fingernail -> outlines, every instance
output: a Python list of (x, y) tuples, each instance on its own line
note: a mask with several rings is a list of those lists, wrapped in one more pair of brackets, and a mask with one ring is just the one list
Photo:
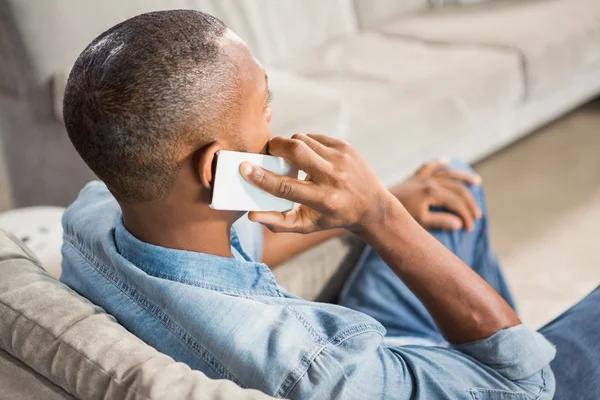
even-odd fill
[(440, 158), (439, 157), (439, 162), (446, 164), (449, 164), (451, 162), (451, 158), (448, 156), (444, 156)]
[(459, 221), (453, 221), (452, 226), (454, 230), (458, 230), (462, 229), (462, 223)]
[(482, 216), (482, 210), (478, 208), (476, 211), (476, 214), (477, 218), (481, 218)]
[(482, 179), (480, 175), (476, 174), (477, 175), (473, 175), (473, 183), (476, 185), (480, 185), (482, 183)]
[(241, 164), (240, 169), (242, 175), (249, 176), (251, 175), (253, 171), (253, 167), (252, 164), (246, 161)]

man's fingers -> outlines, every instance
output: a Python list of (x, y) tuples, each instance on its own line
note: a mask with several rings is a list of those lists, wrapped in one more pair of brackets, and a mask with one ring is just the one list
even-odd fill
[(340, 139), (324, 135), (311, 133), (306, 135), (312, 139), (328, 147), (339, 149), (349, 145), (348, 143)]
[(430, 162), (424, 164), (419, 168), (415, 174), (421, 177), (429, 177), (438, 171), (443, 170), (447, 168), (450, 162), (450, 160), (446, 158)]
[(243, 162), (240, 166), (240, 172), (246, 180), (255, 186), (277, 197), (283, 198), (298, 203), (310, 205), (315, 204), (319, 197), (319, 193), (312, 185), (312, 183), (295, 179), (285, 176), (275, 174), (265, 169), (248, 162)]
[(472, 231), (474, 227), (473, 217), (465, 201), (460, 197), (451, 191), (446, 189), (442, 189), (437, 195), (437, 199), (442, 206), (458, 215), (463, 221), (464, 228), (468, 231)]
[(476, 219), (481, 217), (482, 213), (473, 195), (469, 189), (462, 183), (450, 180), (438, 180), (439, 184), (443, 187), (453, 192), (462, 198), (466, 203), (473, 217)]
[(459, 181), (469, 185), (473, 185), (476, 186), (481, 184), (481, 177), (477, 174), (471, 174), (466, 172), (460, 171), (451, 170), (445, 169), (447, 170), (441, 170), (435, 173), (435, 178), (443, 178), (451, 180)]
[(329, 159), (333, 154), (333, 150), (320, 142), (312, 138), (308, 135), (300, 134), (293, 134), (292, 139), (300, 140), (305, 143), (314, 151), (319, 155), (325, 159)]
[(463, 221), (459, 217), (455, 215), (450, 213), (440, 212), (427, 212), (421, 220), (421, 224), (426, 228), (431, 229), (454, 230), (458, 230), (462, 229), (463, 225)]
[(330, 164), (323, 158), (304, 141), (302, 140), (279, 137), (274, 137), (269, 143), (268, 150), (271, 155), (281, 157), (289, 161), (293, 164), (307, 173), (317, 176), (320, 171), (322, 173), (330, 170)]

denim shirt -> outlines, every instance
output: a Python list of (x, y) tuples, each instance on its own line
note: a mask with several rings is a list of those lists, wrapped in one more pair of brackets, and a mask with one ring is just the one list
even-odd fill
[(142, 242), (130, 234), (123, 225), (119, 206), (102, 183), (94, 182), (87, 185), (63, 217), (64, 233), (62, 281), (116, 317), (121, 324), (150, 345), (214, 379), (228, 379), (243, 387), (255, 388), (276, 397), (304, 399), (551, 399), (554, 391), (554, 379), (548, 364), (554, 357), (555, 349), (544, 337), (522, 325), (504, 330), (477, 342), (453, 347), (391, 346), (384, 343), (386, 332), (382, 325), (367, 315), (340, 306), (306, 301), (290, 295), (278, 285), (268, 266), (252, 260), (260, 253), (260, 234), (245, 220), (236, 223), (231, 235), (232, 258), (165, 248)]

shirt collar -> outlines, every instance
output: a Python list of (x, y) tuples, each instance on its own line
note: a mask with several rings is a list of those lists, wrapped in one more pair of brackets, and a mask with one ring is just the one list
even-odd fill
[(122, 219), (118, 217), (115, 232), (115, 242), (119, 254), (140, 269), (152, 276), (222, 292), (238, 295), (254, 295), (283, 296), (278, 288), (273, 274), (265, 264), (253, 262), (243, 250), (234, 228), (231, 229), (231, 240), (232, 258), (216, 256), (204, 253), (172, 249), (154, 245), (141, 241), (132, 235), (124, 226)]

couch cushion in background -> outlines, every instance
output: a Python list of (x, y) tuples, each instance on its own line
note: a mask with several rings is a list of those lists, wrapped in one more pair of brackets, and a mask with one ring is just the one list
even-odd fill
[[(352, 0), (233, 0), (238, 2), (243, 13), (244, 19), (250, 28), (248, 36), (242, 38), (258, 44), (255, 48), (251, 46), (252, 51), (256, 49), (255, 56), (263, 63), (270, 65), (304, 54), (334, 39), (351, 36), (358, 32), (358, 24)], [(231, 25), (232, 29), (236, 31), (236, 26)]]
[(421, 10), (428, 9), (429, 5), (428, 0), (404, 0), (400, 1), (396, 0), (355, 0), (355, 8), (359, 24), (361, 28), (369, 27), (375, 24), (410, 13)]
[(332, 239), (305, 252), (274, 269), (273, 272), (278, 284), (294, 295), (310, 300), (326, 302), (335, 302), (339, 293), (359, 258), (364, 246), (358, 239), (352, 236)]
[(308, 79), (339, 92), (349, 108), (349, 128), (346, 139), (363, 153), (385, 185), (395, 184), (410, 173), (423, 161), (439, 154), (439, 141), (459, 140), (474, 135), (494, 134), (494, 123), (508, 115), (512, 116), (516, 107), (521, 103), (523, 95), (522, 77), (518, 55), (511, 51), (467, 46), (430, 45), (411, 40), (384, 37), (374, 33), (364, 33), (359, 36), (335, 42), (308, 57), (303, 57), (287, 63), (288, 68)]
[(211, 380), (198, 371), (191, 371), (185, 364), (179, 363), (155, 350), (127, 331), (102, 310), (46, 274), (29, 251), (13, 237), (0, 230), (0, 348), (17, 358), (39, 373), (78, 398), (83, 399), (125, 398), (132, 399), (162, 399), (169, 398), (202, 399), (268, 399), (266, 395), (256, 391), (241, 389), (231, 382), (222, 380)]
[(347, 132), (347, 111), (338, 92), (317, 84), (307, 79), (297, 76), (292, 73), (271, 68), (267, 68), (269, 86), (273, 93), (272, 107), (273, 115), (270, 125), (273, 134), (287, 136), (300, 132), (326, 132), (332, 136), (344, 138)]
[(600, 0), (499, 0), (469, 7), (444, 8), (431, 13), (416, 15), (390, 22), (378, 28), (380, 32), (401, 38), (412, 38), (439, 44), (446, 43), (455, 45), (470, 44), (491, 48), (511, 49), (521, 55), (526, 76), (528, 97), (539, 97), (563, 87), (580, 73), (600, 66)]
[(454, 6), (466, 5), (470, 5), (475, 3), (479, 3), (489, 1), (493, 1), (491, 0), (429, 0), (430, 5), (433, 7)]

